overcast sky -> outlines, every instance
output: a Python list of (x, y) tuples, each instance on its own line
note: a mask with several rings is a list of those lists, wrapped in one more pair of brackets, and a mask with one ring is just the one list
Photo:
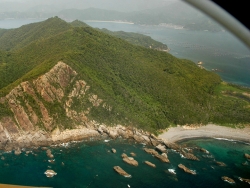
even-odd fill
[(39, 5), (45, 6), (49, 6), (57, 10), (72, 8), (85, 9), (91, 7), (106, 9), (112, 10), (125, 11), (133, 11), (142, 10), (160, 7), (170, 4), (174, 2), (178, 2), (182, 0), (0, 0), (0, 10), (1, 12), (10, 11), (21, 11), (32, 10), (32, 8), (36, 9)]

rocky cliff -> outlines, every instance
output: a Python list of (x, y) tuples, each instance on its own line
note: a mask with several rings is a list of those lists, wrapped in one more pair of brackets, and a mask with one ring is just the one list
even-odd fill
[(90, 91), (90, 86), (83, 80), (79, 79), (78, 73), (69, 66), (62, 62), (58, 62), (50, 71), (34, 80), (27, 81), (23, 82), (16, 87), (7, 95), (0, 99), (1, 104), (5, 106), (10, 111), (9, 115), (0, 116), (0, 149), (7, 150), (18, 150), (23, 147), (44, 146), (77, 140), (89, 139), (93, 137), (98, 138), (104, 138), (108, 136), (113, 139), (118, 137), (129, 138), (141, 143), (150, 144), (155, 146), (164, 142), (148, 132), (129, 126), (116, 125), (108, 126), (89, 117), (93, 108), (101, 108), (108, 112), (112, 111), (112, 107), (106, 102)]
[[(88, 115), (93, 107), (99, 107), (108, 110), (112, 108), (96, 95), (89, 91), (90, 87), (84, 80), (78, 79), (76, 71), (66, 64), (62, 62), (58, 62), (50, 71), (34, 80), (23, 82), (12, 90), (8, 95), (0, 99), (0, 102), (5, 105), (5, 107), (11, 110), (11, 114), (0, 118), (0, 149), (2, 149), (14, 146), (24, 146), (45, 144), (54, 140), (64, 139), (69, 138), (72, 133), (76, 137), (82, 135), (89, 136), (97, 134), (97, 131), (89, 130), (86, 127), (93, 125), (93, 120), (89, 120)], [(77, 128), (81, 127), (81, 133), (65, 132), (62, 136), (57, 138), (55, 135), (59, 135), (61, 131), (63, 131), (68, 128)], [(82, 128), (86, 130), (82, 132)]]

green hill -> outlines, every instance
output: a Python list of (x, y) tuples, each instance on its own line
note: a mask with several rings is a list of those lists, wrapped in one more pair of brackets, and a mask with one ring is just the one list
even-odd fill
[[(48, 72), (58, 61), (62, 61), (71, 67), (78, 73), (77, 78), (85, 80), (91, 87), (89, 93), (94, 93), (113, 108), (108, 111), (103, 108), (93, 108), (87, 117), (110, 125), (119, 123), (136, 126), (152, 131), (168, 127), (169, 125), (206, 123), (210, 122), (223, 124), (236, 123), (250, 123), (250, 113), (249, 102), (236, 95), (225, 95), (224, 90), (229, 90), (221, 82), (220, 77), (213, 73), (197, 67), (193, 62), (176, 58), (168, 53), (133, 45), (126, 41), (89, 27), (74, 27), (58, 18), (52, 18), (42, 22), (28, 25), (5, 33), (0, 40), (6, 40), (10, 33), (20, 33), (21, 38), (12, 42), (13, 47), (8, 49), (11, 45), (2, 45), (0, 53), (0, 91), (2, 97), (9, 93), (14, 87), (24, 81), (30, 81)], [(58, 103), (50, 103), (43, 101), (50, 111), (52, 117), (57, 116), (58, 120), (66, 118), (63, 105), (68, 97), (63, 97)], [(0, 105), (1, 118), (10, 114), (5, 103)], [(75, 102), (75, 111), (81, 109), (85, 99)], [(29, 34), (25, 38), (21, 32), (26, 32), (29, 27)], [(59, 122), (67, 127), (69, 123), (65, 120)], [(67, 96), (72, 88), (66, 88), (65, 92)], [(237, 93), (250, 92), (238, 89)]]

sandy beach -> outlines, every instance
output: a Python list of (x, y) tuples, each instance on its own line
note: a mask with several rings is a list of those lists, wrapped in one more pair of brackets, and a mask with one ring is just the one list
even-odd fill
[(250, 128), (249, 126), (241, 129), (239, 128), (231, 128), (212, 124), (208, 124), (208, 125), (193, 129), (189, 129), (186, 127), (179, 126), (177, 127), (172, 127), (167, 131), (166, 131), (158, 136), (159, 138), (164, 139), (170, 142), (176, 142), (185, 139), (191, 138), (206, 137), (215, 138), (228, 139), (242, 141), (250, 143)]

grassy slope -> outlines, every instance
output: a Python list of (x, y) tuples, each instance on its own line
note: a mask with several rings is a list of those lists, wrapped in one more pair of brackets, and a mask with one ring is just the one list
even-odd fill
[(187, 60), (180, 60), (167, 53), (136, 46), (122, 40), (88, 27), (80, 27), (74, 28), (70, 27), (68, 30), (52, 35), (48, 39), (37, 40), (24, 47), (9, 53), (4, 58), (8, 65), (8, 69), (4, 68), (0, 68), (1, 91), (4, 96), (9, 90), (22, 81), (35, 78), (49, 70), (57, 61), (62, 60), (74, 68), (82, 79), (86, 80), (91, 87), (91, 92), (98, 94), (98, 96), (108, 102), (114, 108), (110, 113), (101, 108), (97, 108), (92, 111), (91, 117), (100, 121), (108, 123), (123, 123), (136, 125), (152, 131), (153, 130), (164, 128), (171, 124), (204, 123), (212, 122), (217, 123), (250, 123), (248, 102), (234, 97), (226, 97), (217, 93), (215, 88), (219, 87), (221, 81), (218, 75), (198, 68), (194, 63)]

